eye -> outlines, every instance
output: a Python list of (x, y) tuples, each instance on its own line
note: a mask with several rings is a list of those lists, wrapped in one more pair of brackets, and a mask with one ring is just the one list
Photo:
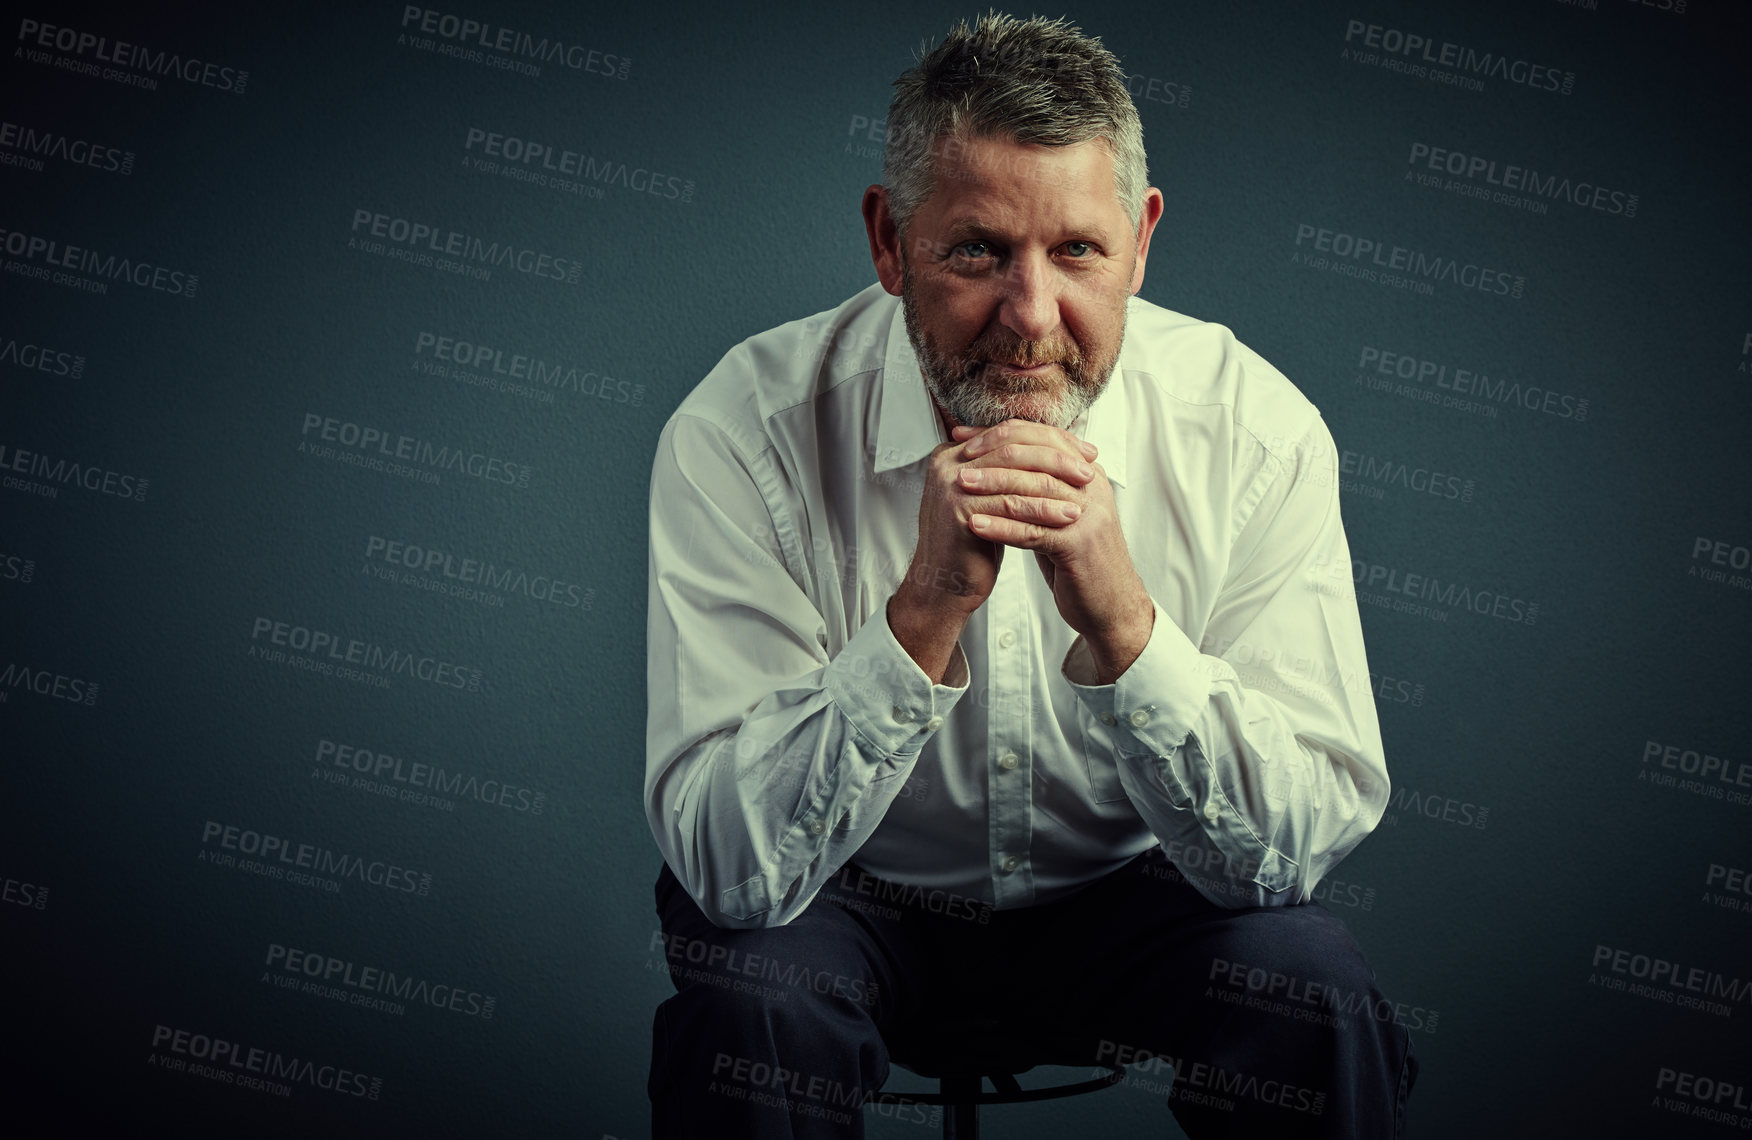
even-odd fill
[(1074, 259), (1083, 259), (1095, 255), (1095, 248), (1091, 243), (1084, 241), (1071, 241), (1066, 244), (1065, 249)]
[(954, 252), (960, 253), (964, 257), (970, 260), (981, 260), (990, 254), (991, 250), (988, 243), (976, 240), (963, 243), (955, 248)]

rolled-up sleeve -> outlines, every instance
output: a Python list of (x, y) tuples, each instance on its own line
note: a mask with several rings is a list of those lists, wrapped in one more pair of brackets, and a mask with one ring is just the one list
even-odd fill
[(660, 434), (650, 487), (648, 586), (646, 812), (656, 843), (676, 876), (712, 922), (725, 927), (779, 926), (793, 919), (864, 842), (892, 803), (923, 746), (967, 688), (967, 667), (958, 645), (944, 684), (934, 684), (902, 648), (879, 610), (832, 654), (826, 622), (803, 588), (809, 569), (799, 565), (797, 529), (780, 505), (778, 466), (759, 441), (734, 441), (721, 426), (678, 412)]
[(1294, 447), (1267, 452), (1245, 495), (1230, 568), (1198, 646), (1156, 605), (1153, 631), (1144, 651), (1115, 683), (1098, 687), (1086, 643), (1075, 642), (1062, 668), (1091, 719), (1091, 739), (1109, 753), (1125, 793), (1189, 881), (1214, 902), (1228, 907), (1298, 903), (1307, 900), (1316, 883), (1377, 825), (1388, 800), (1388, 779), (1340, 513), (1336, 448), (1317, 414)]

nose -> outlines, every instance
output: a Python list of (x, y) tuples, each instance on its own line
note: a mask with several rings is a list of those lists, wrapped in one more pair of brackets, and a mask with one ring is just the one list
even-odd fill
[(1008, 271), (1001, 279), (1003, 298), (998, 315), (1001, 322), (1023, 340), (1034, 342), (1046, 341), (1058, 329), (1060, 322), (1057, 276), (1045, 251), (1031, 251), (1024, 255), (1013, 255)]

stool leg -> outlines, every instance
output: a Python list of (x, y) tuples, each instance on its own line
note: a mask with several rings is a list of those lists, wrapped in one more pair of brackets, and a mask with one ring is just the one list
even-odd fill
[(945, 1140), (978, 1140), (979, 1131), (977, 1098), (982, 1088), (980, 1078), (940, 1078), (939, 1091), (947, 1098), (952, 1098), (955, 1102), (945, 1106), (943, 1133)]

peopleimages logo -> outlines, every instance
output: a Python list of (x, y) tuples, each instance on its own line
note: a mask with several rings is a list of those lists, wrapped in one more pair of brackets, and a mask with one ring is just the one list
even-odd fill
[(0, 363), (71, 379), (82, 379), (86, 360), (84, 355), (6, 336), (0, 334)]
[(0, 874), (0, 902), (38, 911), (46, 909), (50, 891), (49, 887), (36, 883), (13, 878), (8, 875)]
[(1520, 299), (1525, 291), (1526, 277), (1509, 271), (1406, 247), (1378, 237), (1362, 236), (1301, 222), (1296, 227), (1294, 260), (1305, 254), (1315, 268), (1323, 268), (1312, 259), (1324, 255), (1333, 261), (1333, 272), (1341, 272), (1370, 281), (1398, 284), (1393, 278), (1402, 276), (1409, 282), (1431, 287), (1441, 282), (1488, 294)]
[[(351, 666), (378, 671), (378, 687), (388, 687), (389, 676), (400, 674), (442, 687), (478, 692), (482, 683), (481, 670), (419, 653), (406, 651), (264, 616), (254, 619), (249, 655), (274, 664), (285, 664), (326, 675), (357, 673)], [(291, 649), (295, 655), (289, 658), (284, 650)]]
[[(77, 73), (157, 90), (156, 75), (240, 95), (246, 93), (249, 71), (166, 51), (23, 17), (20, 22), (17, 40), (23, 46), (19, 50), (30, 61), (60, 67)], [(68, 53), (54, 57), (50, 52)]]
[(1339, 471), (1344, 475), (1355, 478), (1340, 478), (1341, 489), (1381, 498), (1381, 487), (1396, 487), (1442, 499), (1471, 502), (1475, 488), (1474, 481), (1452, 473), (1345, 449), (1341, 454)]
[(406, 785), (402, 790), (424, 790), (429, 793), (501, 807), (511, 812), (539, 816), (544, 812), (547, 800), (546, 792), (490, 778), (485, 779), (456, 769), (415, 760), (325, 738), (318, 741), (313, 762), (317, 770), (350, 771), (384, 787), (394, 784)]
[(14, 230), (0, 229), (0, 251), (20, 261), (8, 261), (5, 268), (9, 272), (78, 288), (88, 292), (107, 293), (111, 281), (193, 300), (200, 280), (196, 274), (153, 263), (64, 243), (58, 240)]
[(143, 502), (149, 485), (149, 479), (62, 457), (56, 458), (37, 451), (22, 449), (10, 444), (0, 443), (0, 471), (18, 473), (5, 476), (3, 484), (6, 488), (20, 490), (56, 499), (61, 487), (75, 487), (100, 494)]
[(370, 860), (358, 855), (344, 853), (320, 845), (293, 841), (253, 830), (206, 820), (202, 830), (200, 860), (230, 867), (235, 860), (227, 851), (252, 858), (259, 866), (247, 868), (277, 879), (292, 871), (341, 881), (350, 880), (392, 891), (425, 897), (431, 892), (432, 875), (381, 860)]
[(595, 157), (590, 154), (543, 142), (493, 132), (471, 125), (464, 134), (464, 154), (497, 161), (476, 168), (534, 184), (567, 189), (580, 180), (619, 187), (641, 194), (684, 203), (692, 201), (696, 183), (647, 168)]
[(126, 175), (131, 174), (135, 159), (134, 152), (45, 129), (41, 129), (8, 121), (0, 121), (0, 163), (38, 172), (45, 169), (44, 158), (52, 158), (101, 171)]
[[(1735, 1005), (1752, 1005), (1752, 983), (1732, 975), (1659, 957), (1597, 943), (1593, 950), (1591, 984), (1723, 1017), (1731, 1016)], [(1636, 983), (1626, 984), (1622, 978), (1638, 979)]]
[(6, 700), (12, 691), (25, 691), (41, 696), (89, 707), (95, 704), (100, 688), (99, 684), (86, 679), (15, 661), (8, 661), (0, 672), (0, 701)]
[(1371, 386), (1386, 389), (1392, 382), (1376, 380), (1376, 376), (1393, 377), (1414, 383), (1399, 387), (1440, 389), (1486, 407), (1511, 405), (1563, 419), (1579, 422), (1587, 420), (1591, 401), (1523, 379), (1493, 378), (1481, 369), (1452, 366), (1446, 362), (1415, 355), (1393, 348), (1363, 344), (1354, 365)]
[(33, 583), (37, 567), (34, 559), (0, 552), (0, 582), (16, 582), (23, 586)]
[(348, 248), (487, 281), (494, 268), (508, 268), (530, 277), (568, 285), (577, 285), (583, 263), (575, 259), (560, 257), (509, 242), (491, 241), (466, 233), (359, 207), (353, 213)]
[[(550, 396), (553, 391), (568, 392), (601, 400), (635, 406), (644, 404), (645, 385), (617, 378), (590, 369), (473, 341), (468, 338), (422, 330), (416, 335), (414, 353), (417, 368), (421, 370), (469, 382), (487, 381), (490, 387), (510, 386), (513, 381)], [(445, 366), (455, 366), (456, 372), (427, 362), (436, 361)]]
[(1477, 91), (1483, 89), (1482, 78), (1498, 79), (1532, 89), (1571, 95), (1576, 75), (1556, 68), (1415, 33), (1350, 18), (1344, 33), (1345, 50), (1355, 61)]
[[(303, 418), (299, 451), (330, 459), (346, 454), (355, 465), (386, 464), (397, 468), (416, 463), (428, 469), (426, 482), (438, 482), (436, 472), (449, 471), (489, 482), (527, 488), (532, 470), (529, 465), (512, 462), (491, 454), (452, 446), (308, 411)], [(326, 445), (338, 444), (342, 451)]]
[(1635, 217), (1641, 199), (1638, 194), (1553, 174), (1542, 174), (1534, 169), (1423, 142), (1411, 143), (1405, 178), (1416, 178), (1425, 186), (1423, 171), (1453, 176), (1443, 187), (1469, 196), (1489, 198), (1510, 205), (1523, 205), (1521, 194), (1540, 201), (1532, 202), (1539, 214), (1545, 212), (1544, 201), (1557, 201), (1629, 219)]
[(1656, 1076), (1657, 1103), (1668, 1111), (1745, 1130), (1752, 1129), (1752, 1088), (1740, 1082), (1745, 1078), (1726, 1080), (1661, 1066)]
[[(256, 1088), (268, 1081), (267, 1091), (289, 1096), (290, 1086), (301, 1084), (331, 1092), (372, 1100), (380, 1099), (383, 1079), (335, 1065), (288, 1056), (270, 1048), (248, 1047), (237, 1041), (158, 1024), (154, 1027), (148, 1064), (179, 1071), (189, 1067), (192, 1074)], [(159, 1051), (169, 1052), (170, 1057), (159, 1057)]]
[(408, 4), (402, 9), (400, 41), (415, 48), (532, 76), (541, 74), (541, 63), (556, 64), (578, 72), (626, 81), (631, 59), (555, 38), (543, 37), (484, 21)]
[(457, 554), (435, 547), (372, 535), (367, 538), (364, 556), (367, 562), (380, 561), (392, 569), (380, 571), (380, 576), (393, 575), (398, 567), (423, 576), (417, 584), (443, 592), (443, 585), (476, 586), (503, 594), (520, 594), (533, 600), (571, 609), (590, 609), (595, 590), (551, 575)]
[[(1354, 558), (1348, 563), (1319, 554), (1309, 565), (1311, 576), (1350, 577), (1355, 586), (1358, 600), (1373, 605), (1445, 619), (1449, 611), (1464, 610), (1510, 622), (1531, 625), (1536, 624), (1540, 611), (1540, 604), (1494, 590), (1477, 589), (1473, 586)], [(1436, 610), (1418, 603), (1429, 603), (1446, 609)]]
[(496, 998), (462, 986), (446, 983), (431, 983), (424, 979), (278, 943), (268, 944), (264, 966), (280, 975), (272, 980), (286, 988), (298, 987), (306, 992), (388, 1012), (402, 1013), (401, 1003), (418, 1004), (491, 1021), (496, 1007)]
[[(1402, 812), (1463, 827), (1485, 830), (1490, 814), (1489, 807), (1442, 794), (1422, 791), (1395, 784), (1389, 806), (1392, 812)], [(1382, 823), (1396, 827), (1399, 818), (1392, 814), (1384, 814)]]
[(1136, 73), (1126, 76), (1127, 87), (1135, 102), (1150, 102), (1161, 103), (1183, 109), (1189, 105), (1191, 87), (1185, 84)]

